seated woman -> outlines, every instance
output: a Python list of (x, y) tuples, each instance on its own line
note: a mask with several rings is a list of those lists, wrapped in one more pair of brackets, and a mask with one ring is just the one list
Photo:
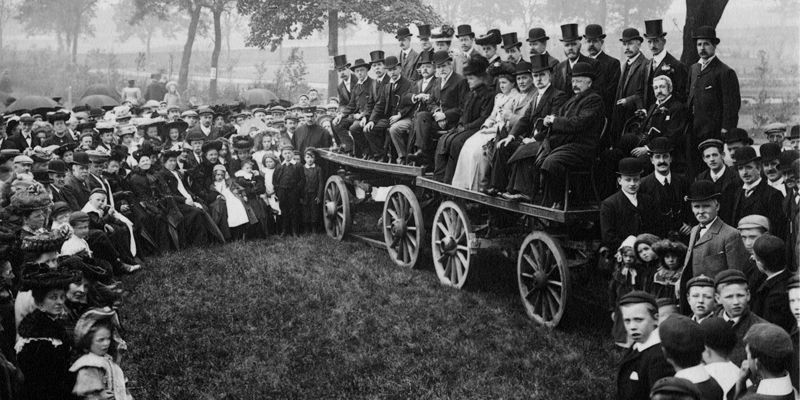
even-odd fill
[(512, 64), (505, 64), (505, 68), (496, 69), (496, 78), (500, 91), (495, 97), (493, 110), (491, 114), (482, 125), (480, 130), (467, 139), (460, 152), (453, 178), (452, 185), (458, 188), (473, 190), (480, 190), (485, 188), (488, 182), (484, 180), (489, 167), (489, 161), (485, 149), (486, 145), (494, 140), (500, 130), (506, 127), (508, 118), (517, 103), (523, 98), (515, 87), (514, 68)]
[(198, 197), (206, 206), (210, 215), (226, 240), (230, 238), (230, 233), (227, 221), (227, 209), (224, 197), (213, 188), (213, 170), (216, 165), (219, 165), (219, 152), (222, 148), (222, 141), (214, 140), (202, 143), (201, 154), (201, 163), (191, 170), (189, 179), (190, 183), (190, 191)]
[(241, 240), (245, 238), (249, 222), (257, 223), (257, 219), (253, 213), (245, 204), (246, 202), (242, 196), (243, 192), (243, 188), (235, 181), (231, 181), (224, 166), (220, 165), (216, 165), (213, 169), (213, 178), (212, 189), (224, 197), (227, 214), (227, 224), (233, 240)]
[(164, 150), (175, 151), (180, 151), (184, 150), (184, 138), (185, 132), (188, 127), (187, 123), (181, 120), (173, 121), (166, 124), (167, 136), (164, 145)]
[(154, 163), (158, 153), (147, 141), (134, 154), (138, 164), (127, 177), (128, 185), (132, 193), (132, 207), (135, 225), (145, 252), (157, 253), (169, 250), (171, 242), (174, 248), (179, 248), (179, 242), (175, 220), (170, 218), (170, 213), (174, 208), (168, 203), (171, 199), (167, 194), (169, 192), (166, 186), (158, 176)]

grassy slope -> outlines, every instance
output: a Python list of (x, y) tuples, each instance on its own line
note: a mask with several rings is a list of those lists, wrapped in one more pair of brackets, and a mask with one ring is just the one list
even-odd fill
[(123, 365), (136, 399), (370, 398), (491, 398), (594, 399), (609, 398), (613, 388), (613, 366), (616, 360), (606, 333), (587, 327), (550, 331), (537, 327), (524, 315), (507, 274), (500, 290), (482, 286), (474, 291), (455, 291), (440, 286), (432, 272), (402, 270), (394, 266), (383, 251), (352, 242), (337, 243), (322, 235), (297, 239), (280, 239), (174, 253), (150, 262), (146, 270), (128, 279), (134, 293), (125, 305), (123, 319), (131, 349)]

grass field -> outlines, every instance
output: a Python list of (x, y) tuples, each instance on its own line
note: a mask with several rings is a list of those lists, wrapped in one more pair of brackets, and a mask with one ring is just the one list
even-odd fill
[(569, 320), (553, 332), (537, 326), (526, 317), (517, 297), (512, 266), (498, 267), (471, 290), (459, 291), (441, 287), (431, 270), (403, 270), (393, 265), (384, 251), (353, 242), (340, 243), (320, 235), (293, 239), (275, 239), (184, 251), (149, 260), (146, 269), (125, 280), (132, 293), (123, 307), (122, 318), (130, 348), (122, 365), (130, 381), (130, 389), (136, 399), (264, 399), (268, 398), (461, 399), (598, 399), (611, 398), (614, 386), (613, 370), (618, 357), (611, 346), (601, 306), (572, 302)]

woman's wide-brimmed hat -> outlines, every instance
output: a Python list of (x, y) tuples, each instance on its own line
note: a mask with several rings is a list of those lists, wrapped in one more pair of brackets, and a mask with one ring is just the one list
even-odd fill
[(55, 269), (50, 269), (43, 265), (28, 264), (23, 273), (20, 281), (22, 290), (39, 290), (68, 289), (70, 283), (74, 283), (80, 281), (82, 277), (80, 272), (61, 268)]
[(60, 231), (56, 230), (57, 231), (45, 231), (37, 233), (33, 235), (22, 237), (21, 248), (24, 252), (37, 253), (43, 253), (56, 252), (60, 250), (62, 245), (66, 239), (66, 235)]
[(32, 211), (46, 208), (52, 205), (52, 200), (49, 194), (42, 184), (35, 182), (23, 190), (18, 191), (11, 196), (11, 204), (15, 209), (23, 211)]

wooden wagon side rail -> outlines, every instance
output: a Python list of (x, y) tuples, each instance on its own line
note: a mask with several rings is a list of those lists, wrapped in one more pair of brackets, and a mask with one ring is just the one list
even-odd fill
[(494, 208), (501, 209), (551, 221), (565, 223), (576, 221), (596, 220), (599, 215), (599, 211), (597, 207), (589, 207), (580, 209), (560, 210), (532, 204), (516, 202), (497, 197), (489, 196), (482, 193), (470, 190), (457, 188), (447, 184), (428, 178), (420, 176), (416, 178), (416, 186), (428, 189), (446, 195), (461, 199), (483, 204)]
[(327, 150), (320, 149), (318, 152), (321, 159), (344, 166), (379, 173), (384, 173), (396, 176), (418, 177), (424, 175), (424, 169), (420, 167), (394, 164), (357, 158)]

